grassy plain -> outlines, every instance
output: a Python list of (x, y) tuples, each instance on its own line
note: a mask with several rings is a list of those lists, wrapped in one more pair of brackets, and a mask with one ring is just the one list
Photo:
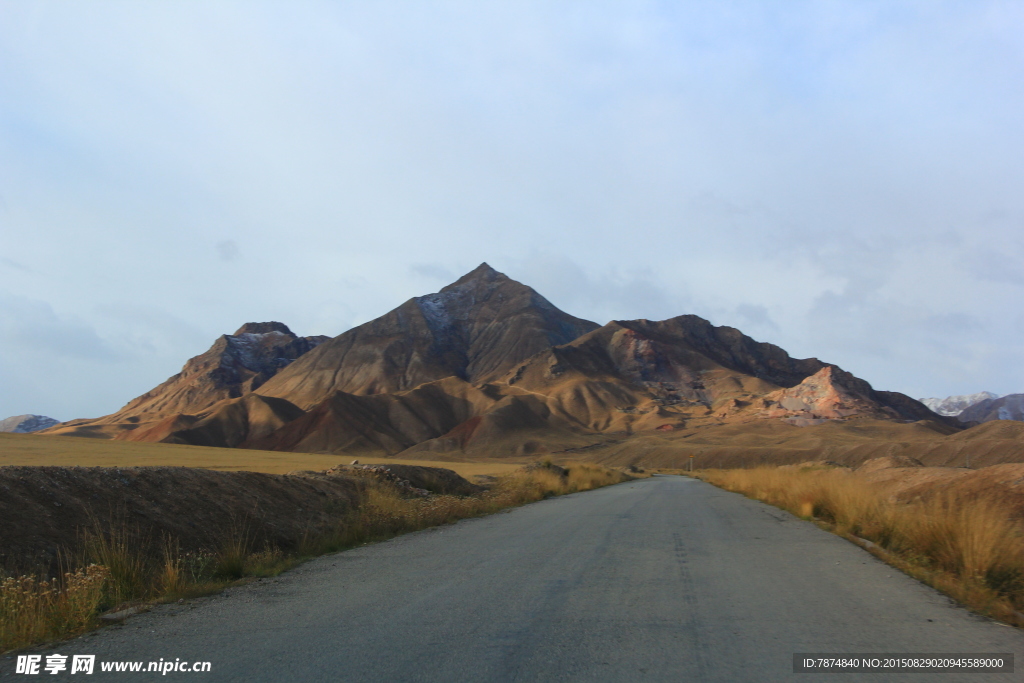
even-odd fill
[[(227, 471), (250, 471), (281, 474), (296, 470), (324, 470), (339, 464), (348, 464), (353, 457), (336, 454), (299, 453), (219, 448), (186, 445), (123, 441), (43, 435), (0, 433), (0, 465), (86, 467), (180, 466)], [(519, 468), (526, 462), (488, 461), (465, 462), (382, 458), (359, 458), (362, 464), (401, 464), (448, 468), (467, 478), (477, 475), (501, 475)]]

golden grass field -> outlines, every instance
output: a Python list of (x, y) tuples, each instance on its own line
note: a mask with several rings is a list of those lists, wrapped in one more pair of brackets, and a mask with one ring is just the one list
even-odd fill
[[(350, 463), (353, 457), (337, 454), (317, 454), (218, 448), (184, 445), (25, 434), (0, 433), (0, 466), (73, 466), (94, 467), (179, 466), (227, 471), (250, 471), (281, 474), (296, 470), (323, 470), (337, 465)], [(498, 462), (461, 462), (380, 458), (359, 458), (362, 464), (385, 463), (448, 468), (467, 478), (477, 475), (497, 475), (510, 472), (522, 466), (523, 462), (510, 462), (506, 459)]]

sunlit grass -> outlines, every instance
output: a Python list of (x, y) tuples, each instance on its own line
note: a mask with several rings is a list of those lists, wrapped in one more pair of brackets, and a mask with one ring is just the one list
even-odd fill
[(0, 651), (25, 646), (55, 638), (77, 634), (89, 627), (102, 600), (109, 573), (106, 567), (91, 565), (74, 572), (68, 572), (56, 579), (43, 580), (30, 576), (8, 577), (0, 582)]

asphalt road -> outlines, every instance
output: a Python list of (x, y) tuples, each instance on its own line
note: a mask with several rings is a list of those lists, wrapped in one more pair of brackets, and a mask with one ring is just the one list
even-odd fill
[[(195, 679), (214, 681), (819, 681), (1021, 681), (1024, 673), (1024, 634), (972, 614), (850, 544), (776, 509), (683, 477), (655, 477), (595, 491), (552, 499), (499, 514), (409, 535), (315, 560), (274, 580), (263, 580), (187, 606), (168, 606), (40, 653), (95, 654), (98, 662), (117, 660), (211, 661), (211, 673), (121, 673), (82, 675), (15, 676), (13, 660), (0, 660), (0, 676), (26, 680), (144, 680)], [(1017, 674), (793, 674), (795, 652), (866, 653), (1014, 652)]]

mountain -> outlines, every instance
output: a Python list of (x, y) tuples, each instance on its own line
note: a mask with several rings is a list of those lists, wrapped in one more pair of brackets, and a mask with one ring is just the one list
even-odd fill
[[(496, 455), (525, 455), (533, 452), (597, 448), (644, 434), (658, 434), (667, 439), (726, 424), (749, 425), (760, 422), (783, 422), (795, 426), (877, 420), (899, 423), (944, 420), (918, 402), (900, 394), (876, 391), (866, 382), (837, 367), (814, 359), (794, 359), (774, 345), (757, 342), (731, 327), (715, 327), (702, 318), (687, 315), (663, 321), (614, 321), (571, 342), (538, 353), (487, 387), (497, 399), (494, 406), (445, 434), (411, 448), (403, 454), (447, 453), (486, 457)], [(949, 425), (936, 425), (936, 430), (957, 430)]]
[(605, 430), (659, 423), (662, 427), (727, 419), (732, 421), (768, 417), (805, 417), (809, 419), (837, 419), (865, 414), (893, 419), (917, 420), (937, 417), (923, 405), (900, 394), (874, 391), (868, 383), (817, 359), (794, 359), (776, 345), (758, 342), (731, 327), (716, 327), (698, 316), (686, 315), (662, 321), (615, 321), (574, 341), (539, 354), (504, 378), (507, 384), (555, 399), (558, 409), (590, 429)]
[(369, 454), (395, 454), (420, 443), (444, 434), (477, 415), (489, 410), (496, 401), (483, 391), (456, 377), (426, 383), (408, 391), (384, 394), (362, 395), (337, 392), (298, 418), (273, 433), (247, 441), (243, 447), (260, 449), (308, 452), (344, 452), (356, 455)]
[(967, 408), (957, 416), (960, 421), (981, 423), (996, 420), (1009, 420), (1024, 421), (1024, 394), (1011, 394), (1001, 397), (989, 398), (976, 403)]
[(986, 400), (999, 398), (997, 394), (985, 391), (973, 394), (952, 396), (943, 399), (937, 398), (923, 398), (918, 400), (938, 414), (945, 416), (953, 417), (957, 416), (966, 409), (974, 405)]
[(258, 388), (284, 368), (329, 338), (325, 336), (299, 337), (280, 321), (243, 324), (233, 335), (221, 335), (207, 351), (188, 360), (181, 371), (153, 389), (132, 400), (117, 412), (94, 420), (74, 420), (60, 425), (49, 432), (70, 435), (111, 437), (125, 430), (133, 431), (143, 424), (158, 422), (181, 415), (198, 415), (224, 400), (240, 398)]
[(230, 447), (238, 446), (250, 439), (258, 439), (279, 429), (289, 422), (303, 416), (304, 412), (286, 400), (249, 394), (241, 398), (224, 400), (197, 415), (183, 414), (170, 415), (157, 423), (118, 433), (115, 439), (133, 441), (156, 441), (207, 446)]
[(439, 292), (410, 299), (389, 313), (330, 339), (296, 337), (281, 323), (247, 324), (234, 335), (223, 335), (206, 354), (192, 358), (181, 372), (112, 415), (96, 420), (65, 423), (50, 432), (122, 439), (275, 450), (417, 457), (520, 457), (543, 452), (575, 452), (657, 435), (659, 439), (681, 440), (725, 426), (752, 435), (765, 423), (789, 429), (834, 425), (917, 423), (911, 433), (945, 434), (959, 427), (903, 394), (875, 390), (868, 383), (834, 365), (812, 358), (794, 359), (782, 349), (690, 314), (660, 321), (619, 319), (602, 326), (564, 313), (531, 288), (496, 271), (485, 263)]
[(389, 313), (327, 341), (260, 387), (257, 394), (284, 398), (307, 410), (340, 391), (356, 395), (378, 394), (410, 390), (422, 384), (453, 376), (475, 385), (498, 378), (520, 362), (552, 346), (566, 343), (599, 326), (560, 311), (534, 290), (507, 277), (485, 263), (437, 293), (411, 299)]
[(117, 420), (137, 416), (141, 418), (174, 414), (199, 412), (225, 399), (240, 397), (260, 387), (288, 365), (327, 340), (326, 336), (298, 337), (284, 324), (277, 322), (246, 323), (233, 334), (220, 336), (208, 351), (189, 360), (180, 372), (152, 390), (135, 399), (108, 419)]
[(49, 417), (39, 415), (27, 414), (7, 418), (0, 421), (0, 432), (22, 433), (26, 433), (38, 431), (51, 427), (59, 423), (59, 421)]

